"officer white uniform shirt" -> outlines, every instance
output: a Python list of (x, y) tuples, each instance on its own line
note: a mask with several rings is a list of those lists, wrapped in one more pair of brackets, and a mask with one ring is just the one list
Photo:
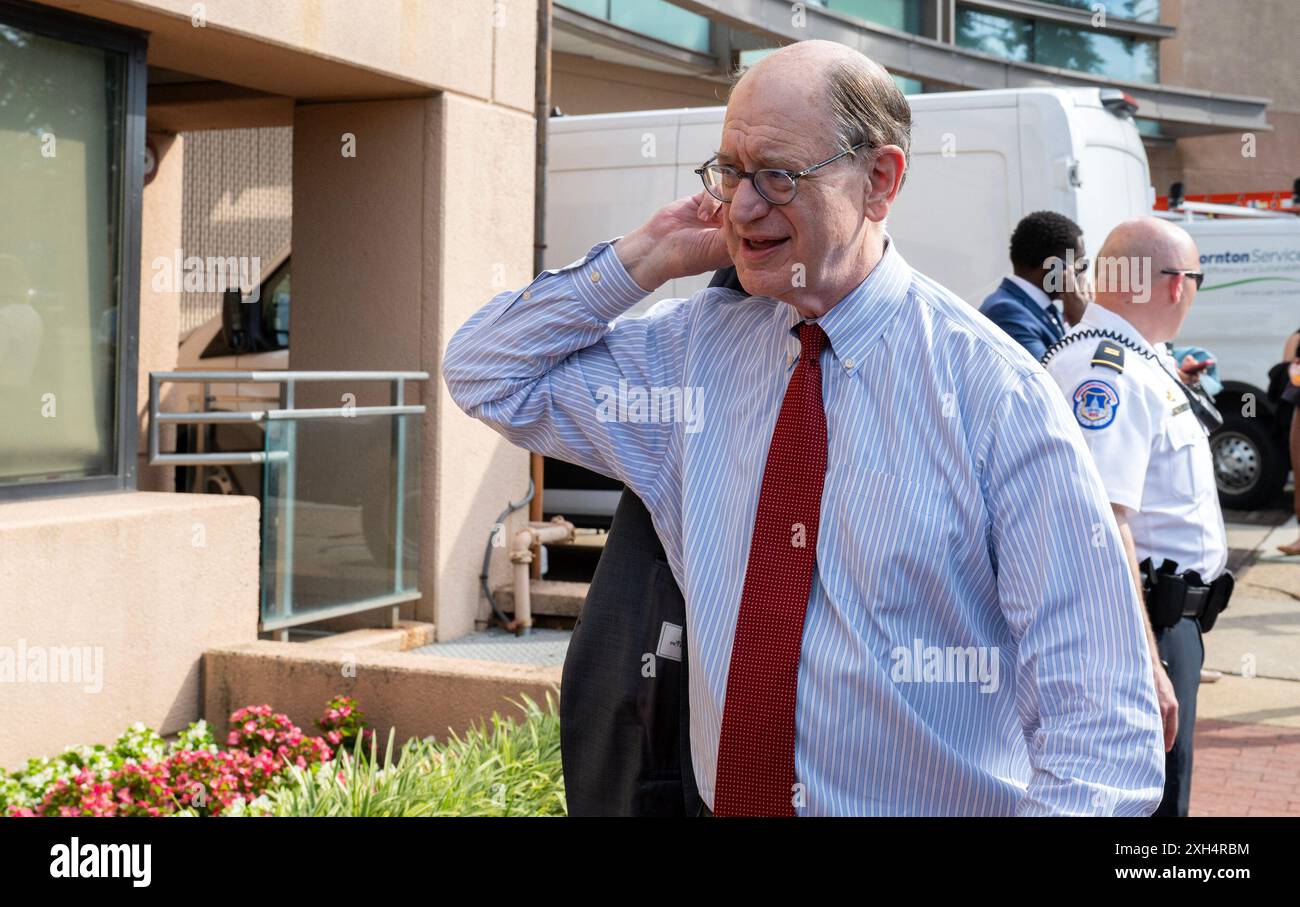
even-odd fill
[[(1139, 564), (1149, 556), (1157, 569), (1165, 558), (1177, 562), (1177, 572), (1195, 570), (1207, 584), (1224, 571), (1227, 559), (1227, 545), (1207, 434), (1181, 387), (1175, 363), (1164, 345), (1153, 347), (1125, 318), (1095, 303), (1088, 306), (1079, 324), (1044, 356), (1044, 366), (1061, 388), (1088, 445), (1111, 502), (1133, 511), (1129, 519)], [(1098, 333), (1104, 331), (1122, 338), (1122, 343)]]

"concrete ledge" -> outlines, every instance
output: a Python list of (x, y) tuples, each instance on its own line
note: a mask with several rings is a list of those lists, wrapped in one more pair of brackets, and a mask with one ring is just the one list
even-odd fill
[(308, 641), (305, 645), (328, 649), (342, 649), (350, 651), (387, 651), (402, 652), (435, 642), (435, 624), (425, 622), (401, 620), (396, 628), (363, 628)]
[(229, 713), (246, 705), (267, 703), (310, 733), (319, 733), (316, 723), (329, 699), (340, 694), (354, 697), (366, 714), (368, 723), (385, 742), (390, 728), (397, 728), (396, 740), (430, 736), (445, 739), (450, 729), (459, 733), (495, 712), (519, 716), (519, 710), (509, 700), (519, 700), (521, 692), (543, 704), (548, 690), (558, 689), (561, 669), (371, 650), (345, 651), (302, 644), (261, 641), (249, 644), (211, 650), (204, 654), (204, 716), (221, 739), (226, 734)]
[(259, 502), (249, 497), (134, 492), (34, 500), (0, 505), (0, 723), (0, 766), (11, 768), (29, 756), (54, 754), (73, 743), (109, 743), (138, 720), (164, 733), (178, 731), (201, 714), (201, 654), (212, 647), (244, 643), (257, 639), (259, 559)]

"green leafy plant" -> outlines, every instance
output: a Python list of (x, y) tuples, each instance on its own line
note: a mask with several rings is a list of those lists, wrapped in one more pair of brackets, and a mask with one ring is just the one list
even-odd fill
[(15, 773), (0, 772), (0, 815), (165, 816), (562, 816), (566, 812), (560, 754), (558, 709), (554, 697), (548, 692), (545, 708), (523, 695), (522, 719), (497, 715), (441, 743), (432, 738), (410, 740), (398, 748), (391, 730), (382, 754), (355, 701), (343, 696), (330, 700), (319, 726), (331, 737), (308, 737), (287, 718), (264, 705), (246, 707), (231, 715), (227, 749), (219, 746), (206, 722), (195, 722), (169, 743), (141, 724), (132, 725), (112, 746), (75, 746), (50, 759), (33, 759)]
[(391, 731), (381, 760), (372, 740), (370, 758), (363, 758), (359, 737), (351, 753), (343, 751), (335, 762), (325, 763), (311, 770), (291, 769), (291, 781), (269, 795), (278, 816), (554, 816), (566, 814), (560, 753), (558, 712), (554, 698), (548, 693), (545, 710), (527, 696), (522, 697), (523, 721), (495, 713), (487, 723), (473, 726), (464, 736), (454, 735), (442, 745), (431, 738), (410, 741), (396, 753)]

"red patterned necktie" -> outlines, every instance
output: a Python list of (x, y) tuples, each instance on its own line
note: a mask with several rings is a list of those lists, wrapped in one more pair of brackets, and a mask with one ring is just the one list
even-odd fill
[(805, 616), (814, 567), (827, 454), (827, 436), (819, 355), (828, 339), (819, 324), (800, 323), (801, 357), (788, 385), (772, 437), (762, 481), (730, 663), (719, 746), (713, 811), (716, 816), (741, 815), (794, 816), (795, 714), (798, 671)]

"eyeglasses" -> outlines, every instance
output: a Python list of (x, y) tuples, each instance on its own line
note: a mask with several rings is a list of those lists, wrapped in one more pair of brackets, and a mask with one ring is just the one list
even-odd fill
[(798, 180), (865, 146), (871, 146), (871, 142), (862, 142), (822, 162), (797, 172), (782, 169), (768, 168), (747, 172), (733, 166), (715, 163), (716, 156), (693, 172), (701, 177), (705, 188), (711, 196), (724, 203), (731, 203), (742, 180), (747, 179), (751, 180), (758, 194), (769, 203), (775, 205), (786, 205), (796, 196)]
[(1171, 269), (1168, 268), (1160, 270), (1162, 274), (1175, 275), (1192, 278), (1198, 290), (1201, 286), (1205, 277), (1204, 272), (1182, 269)]

